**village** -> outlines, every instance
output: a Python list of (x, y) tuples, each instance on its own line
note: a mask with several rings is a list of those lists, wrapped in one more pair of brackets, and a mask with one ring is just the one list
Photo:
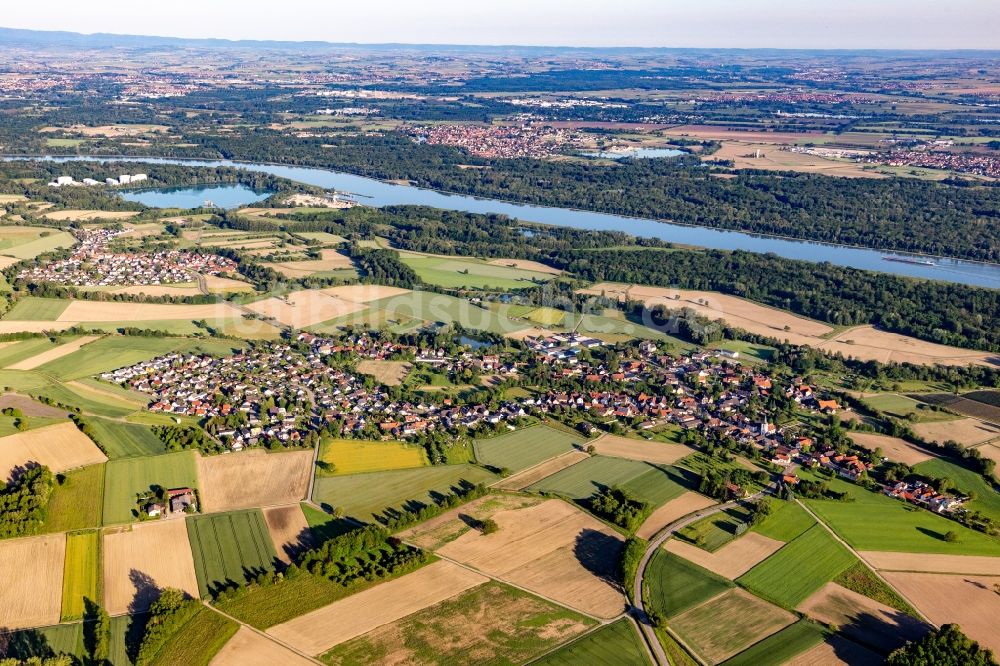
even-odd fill
[(177, 284), (195, 281), (199, 275), (216, 275), (236, 271), (237, 265), (234, 261), (214, 254), (173, 250), (153, 252), (112, 252), (108, 246), (115, 238), (127, 234), (129, 230), (106, 228), (85, 228), (73, 231), (79, 243), (69, 257), (21, 270), (16, 278), (31, 282), (46, 282), (70, 286), (87, 287)]
[(428, 127), (412, 127), (407, 131), (418, 141), (425, 142), (431, 145), (445, 145), (461, 148), (478, 157), (508, 159), (528, 157), (536, 158), (549, 157), (563, 152), (574, 145), (578, 137), (573, 131), (544, 126), (527, 125), (515, 126), (444, 125), (436, 125)]

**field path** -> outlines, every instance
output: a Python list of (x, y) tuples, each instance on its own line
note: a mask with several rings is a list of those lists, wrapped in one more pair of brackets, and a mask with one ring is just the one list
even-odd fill
[(936, 626), (920, 611), (918, 606), (902, 592), (894, 586), (875, 569), (868, 562), (862, 555), (843, 539), (816, 514), (800, 500), (795, 499), (796, 503), (810, 515), (836, 540), (847, 549), (867, 568), (880, 580), (891, 589), (901, 596), (919, 616), (925, 622), (932, 626)]
[(206, 601), (201, 602), (213, 611), (222, 615), (228, 619), (251, 631), (269, 641), (277, 644), (293, 652), (299, 656), (315, 664), (321, 664), (323, 663), (310, 655), (302, 652), (293, 646), (250, 625), (245, 623), (234, 617), (211, 605)]

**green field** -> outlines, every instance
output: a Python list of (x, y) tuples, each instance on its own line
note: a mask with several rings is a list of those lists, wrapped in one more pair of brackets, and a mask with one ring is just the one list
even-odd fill
[(198, 485), (194, 451), (183, 451), (154, 457), (130, 458), (109, 461), (106, 465), (103, 521), (105, 525), (127, 523), (135, 520), (136, 498), (137, 493), (149, 491), (155, 485), (165, 488), (184, 487), (194, 487)]
[(142, 425), (125, 423), (93, 417), (85, 421), (91, 427), (96, 441), (111, 459), (157, 455), (165, 453), (166, 448), (162, 441), (155, 435), (149, 427)]
[(621, 487), (630, 494), (653, 507), (657, 507), (683, 493), (687, 488), (682, 484), (687, 482), (681, 472), (672, 467), (655, 465), (644, 462), (596, 455), (582, 461), (528, 487), (528, 491), (556, 493), (582, 503), (604, 487)]
[(26, 422), (29, 429), (35, 429), (64, 422), (66, 419), (57, 418), (32, 416), (28, 417), (13, 417), (0, 415), (0, 437), (4, 437), (21, 432), (16, 424), (20, 421)]
[[(858, 550), (1000, 556), (1000, 541), (965, 527), (944, 517), (881, 494), (870, 492), (845, 481), (834, 479), (829, 481), (831, 489), (848, 493), (855, 500), (848, 502), (829, 500), (805, 500), (806, 505), (854, 548)], [(959, 537), (958, 542), (950, 543), (943, 538), (950, 531), (954, 531)]]
[[(136, 336), (109, 336), (96, 341), (73, 353), (41, 366), (39, 370), (62, 380), (70, 380), (97, 375), (101, 373), (130, 365), (162, 355), (172, 351), (192, 351), (198, 348), (214, 349), (219, 348), (219, 341), (205, 341), (182, 338), (167, 338)], [(227, 347), (238, 343), (220, 341)]]
[(58, 248), (66, 248), (75, 244), (76, 240), (70, 233), (62, 231), (52, 231), (48, 237), (42, 237), (23, 243), (19, 244), (14, 247), (6, 249), (4, 254), (16, 257), (20, 259), (28, 259), (33, 258), (42, 253), (51, 251)]
[(28, 296), (18, 300), (15, 306), (2, 318), (11, 321), (28, 321), (32, 320), (43, 321), (56, 321), (69, 304), (69, 299), (44, 298)]
[(740, 353), (740, 360), (747, 360), (748, 358), (752, 360), (769, 362), (776, 351), (774, 347), (735, 340), (728, 340), (714, 343), (710, 346), (715, 349), (734, 351)]
[(857, 562), (856, 558), (821, 525), (814, 526), (740, 577), (737, 581), (755, 594), (787, 608), (794, 608), (821, 587)]
[(651, 663), (646, 646), (631, 621), (627, 619), (621, 619), (602, 627), (530, 663), (534, 666), (575, 666), (585, 664), (598, 664), (610, 666), (628, 666)]
[(521, 322), (513, 322), (491, 310), (473, 305), (468, 300), (430, 292), (415, 291), (375, 301), (369, 304), (369, 309), (385, 311), (390, 318), (414, 319), (431, 322), (458, 323), (468, 329), (502, 333), (528, 328), (531, 323)]
[(214, 603), (220, 610), (252, 626), (262, 630), (330, 604), (339, 599), (361, 590), (364, 586), (344, 587), (325, 578), (304, 572), (294, 578), (288, 578), (269, 586), (253, 586), (244, 594), (235, 599), (220, 600)]
[(405, 253), (400, 256), (402, 262), (412, 268), (424, 283), (450, 288), (492, 289), (514, 289), (530, 287), (538, 283), (550, 281), (554, 275), (504, 266), (496, 266), (479, 260), (457, 257), (422, 256), (414, 254)]
[[(521, 664), (557, 646), (563, 639), (564, 631), (575, 624), (579, 628), (593, 625), (594, 621), (553, 603), (500, 583), (491, 581), (338, 645), (319, 657), (322, 661), (334, 665), (384, 663), (390, 655), (406, 653), (408, 663), (447, 665), (486, 664)], [(451, 640), (442, 638), (452, 636), (457, 630), (462, 633)]]
[(965, 495), (974, 493), (975, 498), (963, 505), (971, 511), (978, 511), (996, 521), (1000, 521), (1000, 493), (979, 474), (945, 459), (937, 458), (926, 461), (915, 466), (914, 470), (919, 473), (934, 478), (947, 478), (954, 481), (956, 490)]
[(405, 470), (400, 470), (357, 475), (316, 478), (313, 500), (333, 508), (342, 508), (347, 516), (368, 522), (388, 508), (398, 508), (413, 502), (428, 504), (432, 502), (432, 493), (451, 493), (463, 480), (473, 484), (493, 482), (497, 477), (484, 469), (470, 465), (447, 465)]
[(273, 571), (277, 556), (261, 511), (256, 509), (194, 517), (187, 520), (187, 528), (195, 564), (195, 569), (201, 595), (206, 597), (234, 584), (241, 585), (261, 573)]
[(506, 468), (514, 473), (535, 465), (543, 461), (574, 449), (574, 445), (582, 446), (587, 439), (582, 435), (575, 435), (543, 425), (539, 425), (490, 438), (474, 440), (474, 448), (477, 460), (481, 463), (498, 469)]
[(740, 653), (723, 662), (724, 666), (778, 666), (817, 645), (825, 639), (827, 632), (821, 626), (807, 620), (803, 619), (766, 638)]
[(100, 536), (97, 530), (67, 534), (62, 599), (61, 621), (80, 620), (85, 612), (84, 597), (94, 601), (99, 600), (99, 560)]
[(915, 417), (917, 421), (931, 421), (952, 420), (956, 416), (943, 412), (932, 411), (926, 403), (921, 403), (909, 397), (893, 393), (864, 397), (863, 402), (877, 410), (899, 418), (905, 419), (911, 416)]
[(162, 646), (151, 663), (155, 666), (181, 665), (190, 666), (207, 666), (215, 655), (219, 652), (239, 628), (238, 624), (209, 608), (203, 606)]
[(12, 632), (8, 641), (6, 636), (0, 636), (4, 640), (0, 641), (0, 645), (5, 645), (5, 649), (0, 652), (0, 656), (26, 661), (34, 657), (45, 659), (63, 653), (74, 655), (82, 655), (84, 650), (82, 623), (62, 624), (34, 629), (23, 629)]
[(531, 321), (544, 327), (560, 326), (565, 318), (567, 313), (565, 311), (549, 307), (540, 307), (532, 310), (525, 314), (525, 318), (530, 319)]
[(58, 337), (54, 343), (49, 337), (32, 338), (24, 340), (12, 342), (0, 348), (0, 367), (7, 367), (73, 340), (76, 336)]
[(744, 506), (734, 506), (686, 526), (676, 534), (677, 538), (688, 542), (710, 552), (714, 552), (734, 539), (739, 535), (738, 530), (741, 525), (748, 522), (751, 517), (750, 513)]
[[(116, 398), (102, 395), (92, 391), (78, 390), (49, 379), (38, 373), (32, 372), (21, 372), (15, 381), (19, 383), (32, 384), (33, 388), (24, 391), (35, 397), (44, 397), (59, 403), (80, 408), (84, 413), (113, 418), (122, 417), (136, 410), (136, 405), (125, 403)], [(0, 377), (5, 372), (13, 373), (17, 371), (0, 371)]]
[(790, 542), (814, 525), (815, 521), (810, 514), (795, 501), (787, 501), (771, 500), (772, 512), (764, 521), (752, 528), (752, 530), (770, 538), (786, 542)]
[(105, 476), (105, 462), (81, 468), (64, 473), (62, 482), (55, 485), (50, 496), (42, 531), (48, 533), (78, 530), (102, 526), (103, 499)]
[(720, 576), (660, 548), (655, 554), (649, 564), (645, 577), (648, 602), (651, 608), (669, 618), (679, 614), (733, 587), (731, 582)]
[(429, 465), (425, 449), (417, 445), (400, 442), (377, 442), (353, 439), (327, 439), (321, 444), (317, 466), (317, 474), (327, 476), (373, 472), (420, 467)]

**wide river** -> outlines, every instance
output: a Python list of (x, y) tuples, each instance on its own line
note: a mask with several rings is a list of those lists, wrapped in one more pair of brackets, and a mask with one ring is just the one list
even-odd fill
[[(191, 166), (226, 166), (266, 173), (307, 184), (352, 194), (360, 203), (379, 207), (394, 205), (422, 205), (442, 209), (484, 214), (503, 214), (522, 220), (589, 230), (613, 230), (675, 243), (711, 248), (775, 254), (787, 258), (818, 262), (903, 275), (1000, 289), (1000, 265), (937, 257), (924, 257), (906, 254), (692, 226), (597, 212), (522, 204), (443, 192), (397, 184), (326, 169), (220, 160), (195, 160), (137, 157), (46, 156), (4, 159), (43, 159), (53, 161), (123, 161), (143, 163), (161, 163)], [(933, 262), (934, 266), (886, 261), (883, 257)]]

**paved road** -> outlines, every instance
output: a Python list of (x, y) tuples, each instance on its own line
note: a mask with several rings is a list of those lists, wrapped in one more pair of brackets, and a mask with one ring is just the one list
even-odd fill
[(633, 604), (631, 612), (642, 631), (660, 666), (669, 666), (669, 661), (656, 635), (643, 603), (642, 586), (648, 564), (653, 556), (666, 540), (685, 527), (707, 516), (713, 515), (746, 502), (751, 502), (773, 491), (769, 488), (745, 499), (723, 503), (691, 513), (669, 524), (650, 540), (637, 569), (633, 583)]

